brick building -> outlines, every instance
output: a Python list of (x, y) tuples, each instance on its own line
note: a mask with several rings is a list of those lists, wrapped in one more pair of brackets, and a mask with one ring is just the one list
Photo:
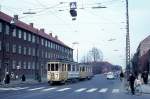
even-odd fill
[(25, 23), (18, 20), (15, 25), (10, 24), (12, 17), (0, 11), (0, 79), (2, 80), (7, 72), (14, 74), (16, 76), (20, 76), (25, 73), (26, 78), (36, 79), (37, 75), (41, 75), (42, 77), (46, 77), (46, 63), (51, 60), (56, 59), (65, 59), (73, 61), (73, 49), (64, 44), (63, 42), (59, 40), (57, 36), (53, 37), (52, 33), (46, 34), (44, 31), (44, 29), (40, 29), (34, 28), (33, 23), (29, 25)]
[(137, 51), (134, 56), (132, 60), (133, 66), (134, 71), (141, 72), (145, 71), (145, 70), (149, 72), (150, 70), (150, 36), (146, 37), (143, 41), (142, 40), (138, 47), (137, 50)]

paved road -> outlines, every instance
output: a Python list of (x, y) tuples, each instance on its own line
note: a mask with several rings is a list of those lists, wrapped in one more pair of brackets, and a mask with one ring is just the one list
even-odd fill
[(71, 84), (65, 85), (56, 85), (50, 86), (46, 83), (42, 84), (31, 85), (27, 85), (10, 88), (0, 88), (0, 99), (149, 99), (150, 95), (149, 94), (137, 95), (132, 95), (128, 93), (125, 92), (121, 87), (121, 82), (118, 80), (108, 80), (103, 76), (105, 75), (96, 75), (93, 79), (79, 82)]

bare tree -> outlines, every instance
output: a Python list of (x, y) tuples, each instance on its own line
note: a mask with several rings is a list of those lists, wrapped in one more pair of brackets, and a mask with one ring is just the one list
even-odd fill
[(102, 51), (95, 47), (94, 47), (90, 50), (89, 50), (87, 54), (82, 57), (81, 62), (84, 63), (97, 62), (99, 62), (103, 60), (103, 56)]
[(102, 61), (103, 59), (103, 55), (101, 51), (102, 50), (97, 49), (99, 48), (93, 47), (91, 51), (90, 52), (90, 56), (92, 57), (92, 61), (95, 62)]

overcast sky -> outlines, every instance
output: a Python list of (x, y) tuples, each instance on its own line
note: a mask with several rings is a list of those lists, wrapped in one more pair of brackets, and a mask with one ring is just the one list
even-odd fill
[[(74, 42), (79, 42), (78, 46), (79, 52), (79, 60), (84, 55), (93, 47), (99, 48), (103, 53), (103, 57), (105, 61), (108, 61), (114, 64), (118, 64), (124, 66), (125, 66), (125, 41), (126, 31), (125, 4), (125, 0), (0, 0), (1, 10), (2, 11), (12, 16), (15, 14), (18, 14), (21, 20), (27, 23), (33, 22), (35, 27), (40, 28), (44, 28), (47, 33), (53, 32), (53, 35), (58, 35), (58, 38), (71, 47), (75, 48), (78, 47), (71, 44)], [(134, 54), (141, 40), (142, 40), (150, 34), (150, 19), (149, 21), (150, 15), (150, 0), (129, 0), (129, 15), (131, 47), (131, 55)], [(76, 21), (72, 21), (72, 19), (69, 13), (69, 2), (73, 1), (77, 1), (77, 8), (85, 8), (83, 9), (77, 9), (77, 16)], [(29, 12), (29, 11), (38, 13), (34, 15), (24, 15), (23, 12)], [(94, 9), (91, 8), (97, 6), (105, 6), (108, 8)], [(112, 41), (108, 41), (111, 39), (116, 39)], [(61, 5), (60, 2), (65, 2)], [(75, 53), (76, 55), (76, 50)]]

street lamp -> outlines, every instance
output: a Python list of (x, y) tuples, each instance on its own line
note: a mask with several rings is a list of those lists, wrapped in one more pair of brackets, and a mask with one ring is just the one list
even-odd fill
[[(78, 42), (74, 42), (72, 43), (74, 47), (74, 45), (76, 45), (80, 44)], [(77, 63), (78, 61), (78, 46), (77, 49), (77, 54), (76, 59), (77, 57)]]

